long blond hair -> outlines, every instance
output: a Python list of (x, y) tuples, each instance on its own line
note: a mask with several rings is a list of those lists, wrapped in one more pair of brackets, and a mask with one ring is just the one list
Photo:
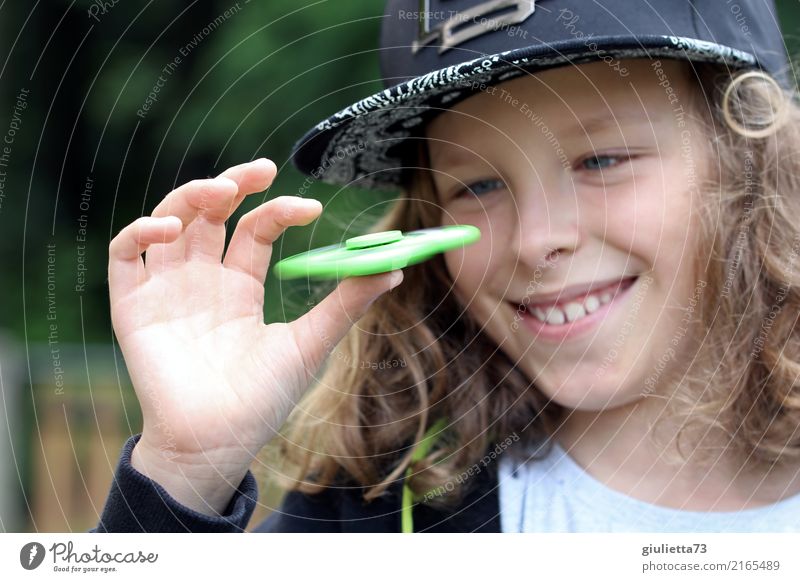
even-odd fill
[[(378, 299), (330, 356), (323, 373), (290, 416), (279, 437), (267, 446), (264, 459), (272, 475), (284, 488), (313, 493), (333, 484), (348, 483), (363, 487), (365, 501), (377, 498), (411, 466), (410, 488), (419, 495), (438, 489), (448, 493), (426, 499), (434, 507), (457, 503), (471, 480), (459, 478), (469, 467), (476, 466), (493, 442), (514, 441), (511, 452), (552, 433), (566, 410), (546, 398), (469, 316), (452, 292), (452, 281), (441, 256), (405, 269), (404, 283)], [(800, 344), (795, 322), (799, 309), (797, 255), (800, 249), (800, 108), (795, 94), (778, 90), (767, 76), (740, 78), (711, 65), (694, 65), (702, 102), (708, 104), (704, 124), (719, 164), (715, 180), (704, 189), (709, 203), (701, 205), (704, 243), (697, 246), (697, 277), (708, 284), (695, 314), (705, 336), (698, 354), (671, 401), (674, 414), (686, 417), (685, 427), (715, 427), (730, 435), (743, 462), (796, 462), (800, 456)], [(421, 134), (416, 159), (408, 168), (406, 193), (371, 230), (412, 230), (440, 225), (440, 212)], [(413, 446), (420, 442), (427, 428), (438, 418), (449, 419), (439, 445), (424, 458), (412, 463)], [(740, 227), (746, 213), (749, 225), (742, 236)], [(771, 319), (768, 334), (761, 333), (766, 317)], [(771, 316), (779, 292), (781, 309)], [(746, 182), (741, 175), (745, 163), (750, 170)]]
[[(704, 336), (694, 360), (671, 397), (666, 418), (681, 418), (678, 446), (682, 438), (715, 432), (724, 438), (719, 443), (741, 461), (741, 469), (762, 470), (773, 464), (796, 464), (800, 458), (800, 340), (796, 318), (800, 310), (800, 174), (800, 107), (797, 94), (781, 88), (773, 78), (760, 71), (731, 74), (710, 65), (696, 66), (705, 114), (700, 116), (711, 147), (715, 171), (702, 193), (705, 199), (697, 206), (702, 241), (696, 246), (695, 281), (706, 282), (694, 318)], [(715, 457), (718, 451), (695, 451), (694, 458)]]

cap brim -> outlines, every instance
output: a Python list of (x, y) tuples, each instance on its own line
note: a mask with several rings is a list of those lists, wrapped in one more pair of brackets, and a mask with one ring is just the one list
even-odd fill
[(590, 41), (574, 40), (544, 45), (537, 45), (485, 56), (451, 66), (402, 82), (359, 101), (323, 120), (307, 132), (294, 145), (291, 157), (296, 169), (325, 183), (381, 190), (397, 190), (402, 186), (403, 148), (411, 135), (436, 115), (489, 86), (523, 75), (559, 66), (589, 62), (609, 58), (617, 61), (634, 58), (672, 58), (689, 61), (718, 63), (733, 69), (756, 67), (757, 60), (752, 54), (725, 46), (695, 39), (669, 36), (645, 37), (593, 37)]

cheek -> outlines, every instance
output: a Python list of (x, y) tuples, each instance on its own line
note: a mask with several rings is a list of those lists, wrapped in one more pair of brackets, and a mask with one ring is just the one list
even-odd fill
[(491, 280), (491, 276), (494, 269), (493, 260), (492, 241), (483, 234), (478, 242), (463, 248), (447, 252), (444, 257), (448, 271), (456, 286), (463, 293), (472, 294), (485, 285), (487, 280)]
[(473, 302), (478, 298), (487, 299), (487, 293), (505, 284), (501, 275), (506, 264), (511, 260), (508, 241), (502, 238), (509, 229), (499, 228), (496, 221), (492, 219), (485, 212), (482, 216), (475, 213), (469, 216), (453, 214), (454, 220), (448, 224), (470, 224), (480, 229), (482, 235), (478, 241), (465, 247), (446, 252), (444, 256), (445, 264), (459, 294), (468, 301)]
[(607, 208), (607, 235), (615, 240), (615, 246), (629, 249), (631, 254), (642, 258), (652, 265), (658, 262), (674, 263), (691, 247), (692, 228), (691, 197), (688, 187), (684, 184), (668, 182), (657, 173), (650, 178), (641, 178), (635, 182), (635, 186), (615, 198), (614, 203)]
[(478, 241), (466, 247), (448, 252), (445, 256), (451, 274), (455, 275), (459, 270), (489, 274), (509, 259), (508, 252), (511, 234), (517, 226), (510, 202), (504, 199), (494, 199), (491, 203), (484, 205), (473, 203), (450, 204), (443, 207), (442, 225), (472, 225), (480, 230), (481, 236)]

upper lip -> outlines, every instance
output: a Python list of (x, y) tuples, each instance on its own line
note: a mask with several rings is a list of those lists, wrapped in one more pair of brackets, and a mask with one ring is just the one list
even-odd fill
[[(608, 279), (572, 285), (562, 288), (561, 290), (549, 293), (538, 293), (535, 295), (530, 295), (530, 304), (545, 304), (562, 303), (574, 298), (608, 286), (614, 283), (618, 283), (636, 277), (633, 275)], [(516, 301), (516, 305), (522, 305), (524, 301)]]

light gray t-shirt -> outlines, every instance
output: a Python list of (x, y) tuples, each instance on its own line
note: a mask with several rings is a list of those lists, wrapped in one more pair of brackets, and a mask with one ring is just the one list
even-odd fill
[(590, 475), (573, 460), (558, 443), (554, 441), (552, 451), (543, 459), (533, 459), (523, 464), (506, 455), (500, 457), (498, 469), (502, 532), (667, 532), (672, 533), (695, 532), (800, 532), (800, 493), (769, 506), (739, 511), (714, 512), (686, 511), (654, 505), (628, 496), (610, 488)]

